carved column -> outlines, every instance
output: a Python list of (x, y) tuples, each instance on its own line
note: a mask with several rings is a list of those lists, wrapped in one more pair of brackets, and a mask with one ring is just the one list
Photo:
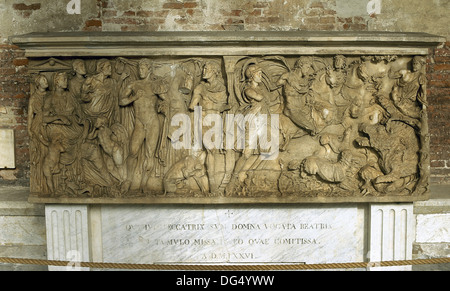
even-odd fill
[[(413, 213), (413, 203), (401, 203), (397, 204), (370, 204), (370, 235), (369, 262), (375, 262), (399, 260), (412, 260), (412, 244), (414, 240), (415, 232), (415, 219)], [(411, 265), (407, 266), (380, 267), (375, 265), (369, 270), (411, 270)]]
[(49, 260), (71, 261), (71, 264), (65, 267), (55, 266), (49, 266), (49, 271), (70, 270), (89, 270), (89, 268), (81, 268), (75, 263), (82, 261), (90, 261), (89, 242), (88, 217), (88, 205), (66, 205), (46, 205), (45, 211), (47, 234), (47, 251)]

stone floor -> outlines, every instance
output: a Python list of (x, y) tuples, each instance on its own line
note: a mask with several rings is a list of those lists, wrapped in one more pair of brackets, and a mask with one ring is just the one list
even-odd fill
[(421, 265), (413, 266), (412, 270), (415, 271), (450, 271), (450, 263), (446, 263), (448, 264), (443, 264), (425, 265)]

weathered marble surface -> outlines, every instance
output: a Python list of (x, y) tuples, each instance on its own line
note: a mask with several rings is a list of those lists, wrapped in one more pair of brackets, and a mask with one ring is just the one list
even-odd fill
[(416, 238), (416, 242), (421, 243), (450, 243), (450, 215), (447, 213), (440, 214), (417, 214), (417, 222), (416, 231), (417, 233)]
[[(374, 262), (398, 260), (412, 260), (412, 245), (415, 235), (415, 218), (413, 212), (413, 203), (381, 204), (374, 203), (370, 205), (370, 251), (368, 255), (370, 261)], [(375, 265), (370, 267), (371, 270), (411, 270), (411, 265), (400, 266), (380, 267)]]
[(429, 140), (427, 114), (426, 53), (443, 38), (423, 33), (350, 32), (240, 32), (92, 33), (41, 33), (12, 37), (10, 41), (24, 48), (30, 60), (29, 70), (32, 80), (29, 112), (31, 201), (51, 203), (170, 203), (209, 204), (238, 203), (407, 202), (427, 199), (429, 194)]
[(15, 153), (14, 130), (12, 129), (0, 129), (0, 168), (15, 168)]
[(67, 266), (49, 266), (49, 270), (68, 270), (72, 268), (78, 268), (81, 270), (87, 270), (90, 268), (79, 268), (74, 262), (86, 261), (90, 261), (89, 242), (88, 211), (88, 205), (46, 205), (45, 210), (45, 215), (47, 246), (48, 260), (66, 260), (72, 262)]
[[(116, 56), (120, 55), (124, 56), (167, 55), (187, 55), (191, 54), (210, 55), (239, 55), (251, 53), (266, 54), (269, 47), (275, 54), (286, 52), (293, 54), (334, 54), (338, 46), (341, 53), (350, 54), (360, 54), (377, 52), (381, 54), (427, 54), (427, 47), (435, 46), (442, 42), (445, 42), (445, 38), (425, 33), (372, 32), (318, 31), (223, 31), (219, 32), (197, 31), (174, 32), (93, 32), (33, 33), (9, 37), (10, 41), (26, 49), (27, 57), (78, 56)], [(243, 41), (250, 45), (244, 46), (240, 45)]]
[[(44, 212), (44, 205), (28, 203), (27, 201), (29, 194), (29, 188), (20, 186), (0, 186), (0, 257), (39, 259), (47, 259), (46, 244), (46, 233)], [(39, 271), (48, 270), (47, 266), (0, 263), (0, 271)]]
[(102, 255), (97, 257), (107, 262), (152, 263), (288, 263), (318, 263), (363, 261), (365, 257), (364, 224), (364, 210), (356, 206), (326, 207), (315, 205), (310, 207), (294, 206), (259, 207), (237, 206), (228, 207), (218, 206), (146, 206), (101, 206)]

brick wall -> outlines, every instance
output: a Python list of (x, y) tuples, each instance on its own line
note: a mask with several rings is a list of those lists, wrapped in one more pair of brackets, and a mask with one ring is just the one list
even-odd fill
[[(333, 0), (327, 1), (305, 0), (251, 0), (247, 1), (233, 0), (222, 1), (210, 0), (153, 0), (149, 1), (137, 0), (120, 1), (112, 0), (81, 0), (81, 15), (67, 15), (66, 10), (67, 1), (16, 0), (0, 4), (0, 43), (5, 42), (0, 47), (0, 128), (15, 128), (16, 142), (16, 169), (0, 170), (0, 184), (12, 183), (26, 185), (29, 179), (29, 161), (27, 127), (27, 110), (29, 95), (29, 80), (26, 75), (27, 59), (23, 57), (23, 51), (7, 42), (8, 35), (26, 33), (34, 31), (123, 31), (248, 30), (308, 30), (357, 31), (361, 30), (422, 31), (449, 36), (448, 24), (444, 17), (438, 17), (447, 10), (434, 2), (417, 0), (392, 2), (388, 8), (382, 7), (382, 14), (368, 14), (365, 9), (368, 1), (354, 0)], [(448, 77), (450, 64), (449, 42), (442, 47), (431, 50), (428, 62), (428, 79), (429, 118), (431, 141), (431, 163), (432, 183), (450, 183), (450, 86)]]
[(0, 170), (0, 184), (27, 184), (29, 179), (29, 153), (28, 149), (29, 145), (27, 129), (27, 111), (30, 88), (26, 65), (28, 61), (24, 56), (24, 51), (13, 45), (4, 44), (0, 46), (0, 127), (5, 128), (14, 129), (15, 140), (16, 169), (4, 169)]
[(428, 93), (429, 106), (428, 111), (429, 121), (431, 161), (431, 166), (432, 182), (437, 183), (450, 183), (450, 42), (448, 42), (442, 47), (431, 50), (428, 62)]
[(375, 15), (355, 16), (338, 16), (335, 7), (337, 1), (313, 1), (309, 0), (293, 1), (276, 0), (270, 1), (266, 0), (254, 1), (233, 1), (171, 0), (151, 1), (152, 5), (139, 5), (142, 1), (130, 1), (125, 10), (117, 1), (109, 0), (97, 1), (99, 7), (99, 12), (97, 16), (86, 21), (83, 30), (92, 31), (106, 30), (137, 31), (172, 30), (302, 30), (366, 30), (368, 25), (368, 19), (376, 17)]

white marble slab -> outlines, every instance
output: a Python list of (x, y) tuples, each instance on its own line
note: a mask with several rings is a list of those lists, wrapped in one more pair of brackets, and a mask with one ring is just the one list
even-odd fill
[(416, 228), (416, 242), (427, 243), (431, 243), (450, 242), (450, 215), (445, 213), (443, 214), (418, 214), (416, 218), (417, 223)]
[(15, 161), (14, 140), (14, 130), (12, 129), (0, 129), (0, 169), (3, 168), (15, 168)]
[(0, 246), (25, 245), (29, 246), (32, 245), (45, 245), (45, 230), (42, 226), (45, 222), (44, 216), (4, 216), (0, 215)]
[[(174, 206), (150, 205), (110, 206), (104, 205), (101, 209), (102, 254), (97, 256), (102, 258), (104, 262), (153, 263), (296, 263), (304, 262), (309, 263), (358, 262), (363, 261), (365, 256), (364, 241), (364, 209), (353, 206), (322, 206), (318, 205), (300, 206), (266, 206), (262, 207), (240, 206)], [(93, 244), (98, 245), (94, 240)]]
[(90, 268), (80, 268), (77, 262), (86, 261), (90, 261), (89, 242), (88, 213), (88, 205), (46, 205), (45, 210), (45, 216), (47, 232), (47, 251), (49, 260), (61, 260), (70, 262), (68, 266), (49, 266), (49, 270), (87, 270)]
[[(412, 243), (414, 240), (414, 226), (413, 203), (378, 204), (376, 203), (370, 206), (370, 233), (369, 258), (371, 262), (389, 261), (396, 260), (412, 260)], [(400, 266), (380, 267), (375, 265), (370, 268), (372, 270), (411, 270), (411, 265)]]

